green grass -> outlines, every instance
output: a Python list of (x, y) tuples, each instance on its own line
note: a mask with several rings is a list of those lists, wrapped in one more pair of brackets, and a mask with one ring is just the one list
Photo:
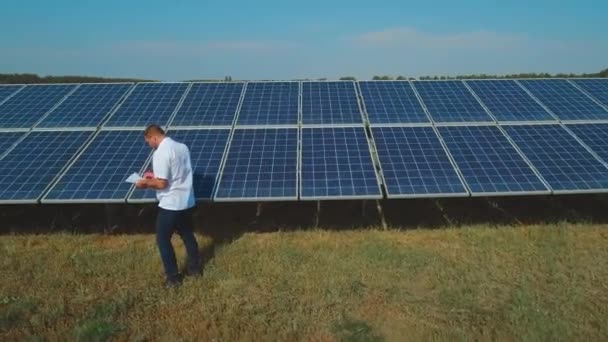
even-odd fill
[[(438, 230), (386, 231), (379, 230), (327, 231), (318, 230), (266, 233), (246, 233), (230, 243), (215, 246), (215, 255), (207, 264), (203, 278), (187, 279), (179, 290), (167, 290), (162, 287), (161, 264), (152, 235), (75, 235), (63, 233), (43, 235), (0, 236), (0, 340), (81, 340), (85, 341), (124, 340), (307, 340), (330, 341), (477, 340), (547, 340), (558, 341), (608, 340), (608, 227), (600, 225), (561, 225), (497, 228), (482, 226)], [(201, 248), (208, 248), (214, 243), (208, 236), (198, 235)], [(179, 261), (183, 260), (184, 250), (176, 236)]]

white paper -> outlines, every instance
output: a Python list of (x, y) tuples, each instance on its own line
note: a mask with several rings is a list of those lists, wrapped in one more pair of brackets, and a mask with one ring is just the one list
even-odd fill
[(139, 180), (141, 179), (141, 178), (138, 173), (134, 173), (130, 175), (125, 181), (129, 183), (135, 183)]

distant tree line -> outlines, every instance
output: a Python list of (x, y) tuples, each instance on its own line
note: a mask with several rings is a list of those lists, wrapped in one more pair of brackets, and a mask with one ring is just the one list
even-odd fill
[(135, 79), (129, 78), (108, 78), (100, 77), (78, 76), (46, 76), (42, 77), (36, 74), (31, 74), (26, 73), (22, 74), (0, 74), (0, 84), (24, 84), (47, 83), (99, 83), (122, 82), (149, 82), (154, 80)]

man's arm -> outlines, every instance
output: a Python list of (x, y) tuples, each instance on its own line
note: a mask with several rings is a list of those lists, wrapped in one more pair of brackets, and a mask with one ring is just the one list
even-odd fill
[(168, 181), (165, 179), (157, 178), (154, 178), (150, 179), (140, 179), (136, 184), (137, 187), (141, 189), (150, 188), (158, 190), (165, 189), (168, 185)]

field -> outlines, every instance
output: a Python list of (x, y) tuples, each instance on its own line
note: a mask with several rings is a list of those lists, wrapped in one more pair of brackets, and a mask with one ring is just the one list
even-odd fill
[[(373, 204), (329, 204), (323, 208), (318, 226), (314, 228), (314, 211), (292, 210), (283, 206), (263, 208), (256, 218), (254, 205), (235, 212), (235, 206), (205, 207), (200, 209), (197, 236), (206, 259), (204, 276), (187, 279), (179, 290), (163, 289), (160, 262), (152, 234), (144, 229), (153, 217), (153, 208), (131, 208), (133, 218), (119, 208), (107, 208), (102, 226), (85, 231), (83, 216), (66, 209), (63, 214), (47, 217), (47, 230), (40, 232), (44, 219), (16, 234), (18, 218), (32, 214), (22, 209), (3, 210), (6, 227), (0, 241), (0, 340), (109, 340), (316, 340), (320, 341), (487, 340), (608, 340), (608, 230), (602, 197), (574, 197), (557, 200), (542, 198), (526, 200), (482, 200), (384, 203), (389, 230), (379, 228)], [(182, 261), (184, 250), (176, 236), (174, 241)], [(85, 216), (95, 218), (91, 209)], [(68, 220), (74, 229), (65, 229)]]

